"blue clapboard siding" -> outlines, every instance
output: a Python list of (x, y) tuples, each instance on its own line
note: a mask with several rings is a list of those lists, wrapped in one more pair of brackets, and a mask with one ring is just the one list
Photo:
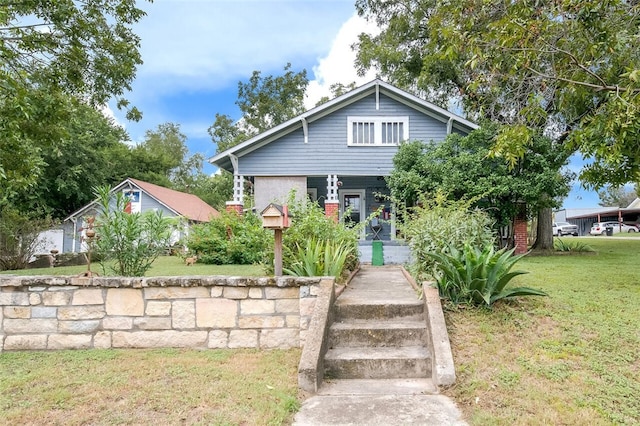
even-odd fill
[(371, 147), (359, 146), (347, 146), (347, 116), (409, 116), (409, 140), (442, 141), (446, 136), (447, 124), (382, 94), (380, 96), (380, 110), (375, 110), (375, 95), (373, 94), (315, 121), (310, 122), (308, 126), (308, 144), (304, 143), (302, 126), (281, 138), (239, 157), (239, 173), (247, 176), (308, 175), (324, 175), (331, 174), (359, 176), (388, 176), (393, 167), (392, 160), (397, 150), (397, 146), (375, 146)]
[[(85, 225), (84, 220), (85, 217), (98, 214), (94, 208), (89, 208), (78, 217), (77, 216), (76, 231), (74, 234), (74, 226), (72, 220), (66, 220), (63, 224), (63, 252), (65, 253), (73, 251), (73, 239), (76, 239), (75, 251), (80, 253), (82, 245), (81, 243), (82, 227)], [(176, 217), (176, 213), (171, 210), (143, 191), (141, 190), (141, 212), (156, 211), (161, 211), (164, 217)], [(115, 200), (111, 205), (115, 207)]]

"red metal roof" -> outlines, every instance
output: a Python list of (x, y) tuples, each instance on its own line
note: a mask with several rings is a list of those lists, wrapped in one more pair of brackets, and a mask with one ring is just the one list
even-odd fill
[(208, 222), (211, 217), (218, 217), (220, 214), (216, 209), (208, 205), (201, 199), (195, 195), (174, 190), (140, 180), (129, 178), (129, 180), (145, 192), (180, 215), (190, 220), (201, 222)]

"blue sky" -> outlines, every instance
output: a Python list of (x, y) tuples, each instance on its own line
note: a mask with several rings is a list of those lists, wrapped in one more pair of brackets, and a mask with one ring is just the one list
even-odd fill
[[(137, 123), (125, 121), (123, 112), (112, 109), (116, 120), (126, 128), (135, 143), (143, 140), (145, 131), (155, 129), (160, 123), (171, 122), (180, 124), (182, 132), (187, 136), (189, 149), (193, 152), (200, 152), (207, 158), (216, 153), (207, 131), (218, 113), (227, 114), (235, 118), (240, 118), (236, 104), (238, 81), (248, 79), (254, 70), (260, 70), (265, 75), (279, 75), (286, 63), (290, 62), (295, 70), (307, 69), (309, 81), (307, 105), (311, 108), (321, 96), (329, 94), (328, 88), (332, 83), (367, 82), (374, 78), (374, 73), (358, 78), (353, 67), (354, 54), (349, 50), (358, 33), (375, 31), (374, 27), (355, 16), (354, 0), (157, 0), (153, 3), (140, 3), (148, 14), (134, 29), (142, 40), (141, 54), (145, 63), (139, 67), (132, 91), (126, 97), (143, 112), (143, 119)], [(577, 183), (563, 204), (567, 208), (596, 207), (598, 200), (596, 193), (582, 190)], [(571, 168), (578, 169), (581, 163), (580, 158), (573, 158)], [(213, 172), (215, 168), (205, 163), (205, 172)]]

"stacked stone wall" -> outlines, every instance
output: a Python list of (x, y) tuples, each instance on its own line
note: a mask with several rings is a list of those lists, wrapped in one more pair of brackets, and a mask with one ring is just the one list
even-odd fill
[(208, 348), (258, 348), (262, 349), (303, 347), (321, 281), (329, 278), (263, 277), (259, 278), (231, 277), (80, 278), (76, 277), (28, 277), (0, 276), (0, 350), (39, 350), (101, 348), (146, 348), (169, 347)]

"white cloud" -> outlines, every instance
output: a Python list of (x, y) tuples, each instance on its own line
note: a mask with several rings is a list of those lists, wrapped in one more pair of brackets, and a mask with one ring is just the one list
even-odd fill
[(324, 96), (331, 97), (330, 86), (336, 83), (349, 84), (354, 81), (358, 86), (376, 78), (375, 71), (370, 70), (363, 76), (358, 76), (354, 64), (356, 55), (351, 46), (358, 41), (358, 35), (363, 32), (376, 35), (380, 30), (374, 25), (355, 14), (343, 24), (333, 41), (330, 51), (326, 56), (318, 60), (318, 65), (313, 68), (315, 78), (309, 83), (305, 104), (309, 110)]

